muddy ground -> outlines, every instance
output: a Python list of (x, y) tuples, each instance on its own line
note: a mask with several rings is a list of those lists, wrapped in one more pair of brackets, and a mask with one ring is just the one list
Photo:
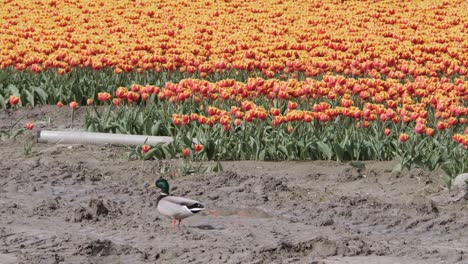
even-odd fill
[[(366, 169), (359, 170), (345, 163), (323, 161), (301, 162), (223, 162), (224, 172), (168, 177), (173, 194), (198, 199), (206, 205), (207, 210), (182, 222), (180, 230), (172, 230), (168, 219), (162, 217), (154, 207), (158, 192), (150, 187), (162, 165), (177, 168), (176, 161), (159, 162), (155, 161), (127, 161), (126, 156), (127, 148), (107, 146), (33, 144), (31, 156), (25, 156), (24, 144), (32, 141), (30, 130), (17, 138), (0, 142), (0, 263), (268, 263), (384, 263), (468, 263), (468, 201), (445, 189), (437, 172), (427, 172), (416, 169), (410, 172), (391, 173), (395, 162), (366, 162)], [(21, 122), (34, 121), (37, 128), (62, 129), (67, 127), (69, 110), (52, 107), (44, 107), (31, 110), (7, 111), (0, 112), (0, 129), (4, 129), (15, 119), (25, 116)], [(82, 109), (78, 114), (78, 127), (84, 114)]]

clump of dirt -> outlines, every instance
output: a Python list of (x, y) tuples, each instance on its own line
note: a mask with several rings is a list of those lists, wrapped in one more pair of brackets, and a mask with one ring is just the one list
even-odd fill
[(263, 248), (257, 253), (255, 255), (256, 259), (264, 263), (280, 263), (284, 260), (294, 261), (306, 260), (308, 263), (333, 256), (355, 256), (362, 255), (367, 256), (372, 254), (383, 255), (390, 252), (388, 246), (381, 246), (379, 242), (367, 243), (364, 240), (356, 237), (354, 238), (346, 238), (335, 241), (325, 237), (320, 236), (309, 240), (296, 242), (286, 241), (282, 241), (275, 246)]
[(93, 256), (103, 256), (118, 255), (127, 254), (133, 250), (130, 246), (126, 245), (125, 246), (117, 245), (111, 241), (106, 239), (96, 239), (79, 246), (77, 250), (76, 254), (83, 254)]
[(106, 203), (102, 200), (93, 198), (89, 200), (87, 207), (82, 205), (81, 205), (73, 209), (71, 220), (74, 222), (90, 221), (88, 220), (98, 221), (102, 220), (110, 214), (114, 217), (121, 214), (121, 211), (117, 208), (115, 204), (111, 206), (111, 202)]
[(58, 210), (61, 206), (61, 197), (56, 197), (54, 198), (50, 198), (43, 200), (40, 204), (40, 205), (35, 208), (34, 209), (34, 213), (35, 215), (44, 216), (50, 216), (54, 211)]
[(346, 182), (355, 181), (363, 178), (364, 176), (363, 169), (359, 168), (349, 167), (345, 167), (344, 169), (339, 172), (337, 179), (338, 182)]
[(415, 209), (417, 214), (420, 215), (438, 215), (439, 211), (435, 202), (428, 198), (420, 195), (416, 195), (412, 200), (409, 205), (410, 208), (414, 208)]
[(93, 214), (90, 212), (84, 207), (80, 207), (74, 210), (73, 218), (73, 222), (81, 222), (87, 220), (92, 220), (93, 218)]
[(105, 216), (109, 213), (109, 211), (104, 205), (103, 201), (101, 200), (95, 199), (91, 199), (89, 203), (89, 207), (91, 211), (96, 217)]
[(318, 237), (311, 240), (298, 242), (282, 241), (275, 246), (263, 248), (258, 252), (257, 257), (261, 256), (261, 260), (267, 262), (276, 261), (284, 259), (298, 258), (296, 259), (299, 260), (305, 257), (310, 260), (317, 258), (323, 258), (337, 255), (339, 251), (342, 255), (345, 250), (338, 247), (336, 242), (335, 242), (323, 237)]

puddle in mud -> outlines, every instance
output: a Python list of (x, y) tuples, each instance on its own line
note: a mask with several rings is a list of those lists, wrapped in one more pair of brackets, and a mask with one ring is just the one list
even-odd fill
[(0, 252), (0, 263), (8, 264), (12, 264), (17, 263), (18, 260), (15, 256), (7, 254), (1, 254)]
[(191, 228), (195, 228), (203, 230), (222, 230), (225, 228), (219, 227), (213, 227), (215, 226), (204, 224), (206, 225), (202, 225), (190, 226)]
[(71, 188), (69, 187), (71, 186), (48, 186), (43, 189), (38, 191), (38, 193), (43, 193), (48, 195), (59, 196), (63, 198), (70, 199), (75, 199), (84, 197), (88, 197), (90, 195), (90, 191), (94, 189), (93, 188), (86, 185), (78, 185), (80, 186), (75, 186)]
[(271, 217), (271, 215), (264, 211), (260, 209), (256, 208), (215, 208), (217, 209), (206, 210), (205, 213), (206, 215), (218, 217), (216, 216), (228, 216), (235, 215), (243, 217), (254, 218), (267, 218)]

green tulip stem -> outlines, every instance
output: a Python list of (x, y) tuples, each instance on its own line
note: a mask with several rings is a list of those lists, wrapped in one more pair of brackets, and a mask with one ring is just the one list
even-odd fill
[(71, 127), (73, 130), (74, 119), (75, 109), (72, 109), (71, 118)]

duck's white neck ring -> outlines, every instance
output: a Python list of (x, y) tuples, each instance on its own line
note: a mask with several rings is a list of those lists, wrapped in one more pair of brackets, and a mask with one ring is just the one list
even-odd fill
[(168, 193), (160, 192), (161, 195), (168, 195)]

